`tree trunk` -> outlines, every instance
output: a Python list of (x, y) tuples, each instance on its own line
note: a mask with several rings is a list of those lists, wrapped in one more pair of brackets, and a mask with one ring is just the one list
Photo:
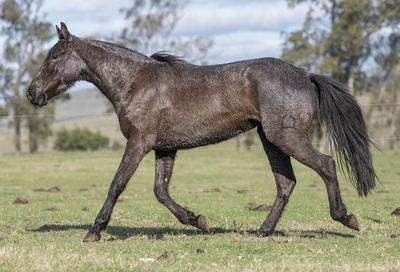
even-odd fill
[(14, 106), (13, 104), (14, 112), (14, 122), (15, 134), (14, 138), (15, 148), (15, 152), (17, 155), (21, 154), (21, 117), (20, 117), (23, 113), (21, 102), (20, 91), (20, 89), (22, 77), (25, 73), (27, 69), (25, 66), (24, 69), (19, 69), (18, 74), (14, 88), (14, 102), (13, 100)]
[[(17, 155), (21, 154), (21, 137), (20, 133), (21, 127), (21, 118), (19, 117), (21, 113), (20, 111), (19, 104), (16, 100), (15, 102), (14, 107), (14, 125), (15, 133), (14, 138), (15, 148), (15, 152)], [(15, 99), (18, 100), (20, 99)]]
[(354, 85), (354, 72), (353, 65), (351, 65), (349, 71), (348, 85), (349, 91), (353, 96), (355, 96)]
[(22, 103), (21, 99), (24, 99), (20, 95), (20, 90), (23, 76), (27, 73), (34, 55), (35, 50), (35, 46), (32, 44), (30, 52), (26, 51), (27, 55), (29, 52), (28, 58), (25, 64), (19, 63), (18, 76), (17, 74), (16, 82), (14, 88), (14, 112), (15, 116), (14, 118), (15, 134), (14, 138), (15, 144), (15, 153), (19, 155), (21, 152), (21, 137), (20, 133), (21, 129), (21, 120), (23, 114)]

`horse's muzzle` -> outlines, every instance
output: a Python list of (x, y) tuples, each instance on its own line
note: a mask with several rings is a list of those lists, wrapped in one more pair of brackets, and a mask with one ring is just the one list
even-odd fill
[(26, 93), (27, 98), (29, 99), (32, 104), (40, 106), (44, 106), (48, 104), (47, 96), (44, 92), (39, 95), (36, 97), (35, 91), (33, 91), (29, 88)]

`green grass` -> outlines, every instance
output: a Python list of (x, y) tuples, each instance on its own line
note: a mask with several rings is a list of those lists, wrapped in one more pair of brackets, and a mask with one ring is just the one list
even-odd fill
[[(355, 190), (339, 175), (343, 199), (349, 211), (357, 216), (362, 228), (360, 232), (353, 231), (330, 219), (326, 190), (317, 174), (294, 161), (293, 164), (298, 183), (272, 238), (259, 238), (254, 235), (268, 213), (251, 211), (244, 207), (250, 202), (272, 205), (276, 194), (275, 183), (264, 152), (259, 149), (235, 151), (233, 141), (188, 152), (179, 152), (170, 189), (172, 198), (178, 203), (189, 208), (197, 214), (205, 214), (213, 233), (208, 234), (180, 224), (170, 212), (156, 200), (152, 192), (154, 173), (154, 153), (150, 153), (143, 161), (123, 194), (123, 202), (117, 203), (110, 223), (100, 242), (90, 244), (82, 242), (101, 207), (123, 152), (102, 151), (79, 153), (53, 153), (20, 156), (4, 155), (0, 158), (0, 270), (26, 271), (39, 270), (82, 271), (90, 270), (115, 271), (262, 271), (270, 270), (287, 271), (305, 270), (310, 271), (400, 271), (400, 238), (389, 238), (394, 234), (400, 235), (400, 217), (389, 215), (395, 208), (399, 207), (400, 191), (399, 177), (400, 173), (400, 157), (397, 151), (374, 152), (375, 169), (386, 188), (379, 187), (373, 195), (363, 199), (359, 198)], [(60, 192), (33, 192), (39, 188), (48, 189), (53, 186), (59, 186)], [(19, 195), (25, 197), (30, 204), (12, 204)], [(168, 251), (168, 258), (156, 260), (164, 251)], [(155, 262), (143, 262), (139, 258), (155, 258)], [(238, 189), (255, 189), (239, 194)], [(221, 192), (202, 192), (218, 188)]]

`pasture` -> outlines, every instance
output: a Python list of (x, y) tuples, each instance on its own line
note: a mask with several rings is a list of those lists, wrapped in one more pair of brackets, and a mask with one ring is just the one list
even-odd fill
[[(250, 211), (245, 205), (252, 203), (272, 205), (276, 195), (275, 183), (267, 159), (261, 147), (254, 147), (249, 151), (242, 149), (237, 152), (233, 140), (220, 144), (178, 153), (170, 188), (171, 197), (178, 203), (206, 216), (211, 230), (210, 235), (181, 224), (163, 205), (158, 202), (152, 192), (154, 175), (154, 151), (145, 157), (114, 209), (111, 221), (99, 242), (86, 244), (82, 241), (105, 200), (108, 189), (122, 156), (122, 151), (102, 151), (78, 153), (47, 153), (20, 156), (0, 155), (0, 270), (27, 271), (37, 270), (80, 271), (90, 270), (103, 271), (262, 271), (270, 270), (287, 271), (400, 271), (400, 216), (390, 215), (400, 204), (400, 158), (397, 150), (374, 151), (374, 164), (379, 178), (386, 187), (379, 186), (372, 196), (362, 199), (357, 196), (357, 191), (346, 182), (342, 174), (338, 173), (343, 199), (349, 212), (357, 215), (361, 228), (360, 232), (351, 230), (330, 218), (327, 195), (323, 182), (316, 173), (292, 160), (297, 180), (296, 187), (272, 237), (259, 238), (254, 235), (268, 213), (267, 211)], [(17, 197), (25, 197), (29, 204), (12, 204)], [(61, 191), (49, 192), (45, 191), (55, 186)]]

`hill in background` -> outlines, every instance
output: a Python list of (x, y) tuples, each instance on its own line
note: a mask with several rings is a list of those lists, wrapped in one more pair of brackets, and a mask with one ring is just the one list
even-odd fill
[[(106, 113), (108, 100), (106, 98), (98, 89), (88, 89), (74, 92), (69, 92), (71, 99), (64, 101), (56, 101), (55, 123), (53, 125), (53, 131), (54, 131), (63, 126), (69, 129), (76, 127), (86, 127), (93, 131), (99, 130), (105, 136), (109, 137), (111, 146), (115, 140), (121, 145), (125, 145), (125, 139), (120, 131), (117, 117), (115, 113)], [(14, 153), (14, 145), (13, 141), (14, 133), (13, 129), (8, 126), (8, 118), (4, 118), (0, 120), (0, 153)], [(27, 140), (28, 136), (27, 130), (23, 127), (22, 132), (22, 152), (28, 152)], [(52, 151), (53, 141), (52, 136), (48, 141), (47, 147), (39, 146), (39, 152), (48, 151)]]

